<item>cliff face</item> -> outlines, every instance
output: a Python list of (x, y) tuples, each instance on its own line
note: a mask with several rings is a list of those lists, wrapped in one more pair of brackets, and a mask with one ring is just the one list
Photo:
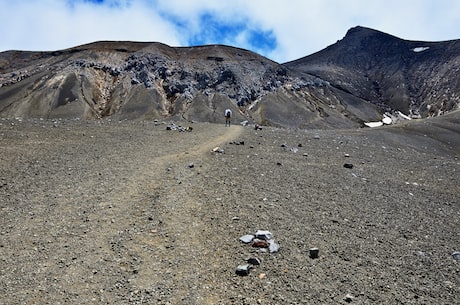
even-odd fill
[(435, 115), (455, 109), (458, 105), (460, 86), (454, 75), (460, 68), (459, 45), (458, 41), (433, 43), (409, 42), (370, 29), (356, 28), (350, 30), (344, 39), (320, 52), (293, 62), (281, 65), (249, 51), (221, 45), (175, 48), (158, 43), (114, 42), (99, 42), (54, 52), (33, 52), (11, 51), (0, 53), (0, 117), (76, 118), (91, 119), (109, 117), (117, 119), (185, 119), (193, 121), (221, 122), (224, 108), (232, 108), (237, 120), (248, 120), (267, 125), (301, 128), (311, 127), (324, 128), (342, 128), (359, 126), (364, 121), (379, 120), (384, 111), (400, 111), (422, 116)]

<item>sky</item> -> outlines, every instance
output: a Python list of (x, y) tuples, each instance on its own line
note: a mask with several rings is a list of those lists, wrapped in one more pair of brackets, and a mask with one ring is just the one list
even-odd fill
[(212, 44), (223, 44), (251, 50), (277, 62), (282, 63), (306, 56), (321, 50), (343, 38), (348, 29), (358, 25), (381, 31), (407, 40), (437, 41), (460, 39), (460, 1), (456, 0), (0, 0), (0, 52), (10, 50), (43, 51), (54, 51), (102, 40), (160, 42), (173, 46), (190, 46)]

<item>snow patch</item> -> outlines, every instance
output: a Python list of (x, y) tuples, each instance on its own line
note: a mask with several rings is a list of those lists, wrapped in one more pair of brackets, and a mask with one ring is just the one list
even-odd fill
[(411, 120), (411, 117), (408, 116), (399, 111), (397, 111), (397, 114), (404, 119), (409, 120)]
[(392, 124), (392, 119), (389, 117), (385, 116), (382, 120), (382, 123), (386, 125), (388, 125)]
[(413, 48), (412, 51), (417, 53), (422, 52), (429, 49), (431, 47), (415, 47), (417, 48)]
[(363, 124), (367, 126), (368, 127), (372, 127), (370, 128), (377, 127), (383, 126), (383, 122), (379, 121), (380, 122), (366, 122)]

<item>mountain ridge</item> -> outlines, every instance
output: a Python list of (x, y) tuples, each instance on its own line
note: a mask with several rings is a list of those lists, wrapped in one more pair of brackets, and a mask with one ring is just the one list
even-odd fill
[[(295, 128), (346, 128), (362, 126), (363, 122), (382, 119), (385, 114), (396, 119), (398, 111), (414, 117), (436, 116), (457, 109), (459, 104), (460, 86), (454, 75), (460, 70), (460, 41), (436, 42), (411, 42), (368, 28), (356, 27), (349, 30), (343, 39), (321, 51), (294, 61), (280, 64), (251, 51), (224, 45), (213, 45), (189, 47), (171, 47), (160, 42), (99, 41), (62, 50), (45, 52), (25, 51), (7, 51), (0, 53), (0, 117), (82, 118), (87, 119), (110, 117), (117, 119), (184, 119), (190, 121), (221, 122), (224, 108), (233, 108), (236, 120), (243, 120), (273, 126)], [(418, 51), (419, 47), (429, 48)], [(440, 69), (444, 78), (439, 77)]]
[[(332, 85), (379, 105), (389, 111), (396, 109), (416, 117), (435, 116), (458, 108), (459, 100), (460, 85), (456, 76), (460, 69), (460, 40), (453, 40), (438, 42), (413, 41), (400, 39), (395, 36), (370, 29), (361, 27), (356, 27), (349, 30), (343, 39), (321, 51), (285, 64), (290, 68), (328, 80)], [(432, 92), (423, 92), (431, 87)], [(435, 96), (441, 92), (445, 96)]]

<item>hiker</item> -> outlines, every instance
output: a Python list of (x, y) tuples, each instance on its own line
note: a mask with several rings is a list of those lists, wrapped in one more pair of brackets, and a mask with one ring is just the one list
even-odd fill
[(232, 111), (230, 109), (226, 109), (225, 112), (225, 126), (230, 126), (231, 120)]

